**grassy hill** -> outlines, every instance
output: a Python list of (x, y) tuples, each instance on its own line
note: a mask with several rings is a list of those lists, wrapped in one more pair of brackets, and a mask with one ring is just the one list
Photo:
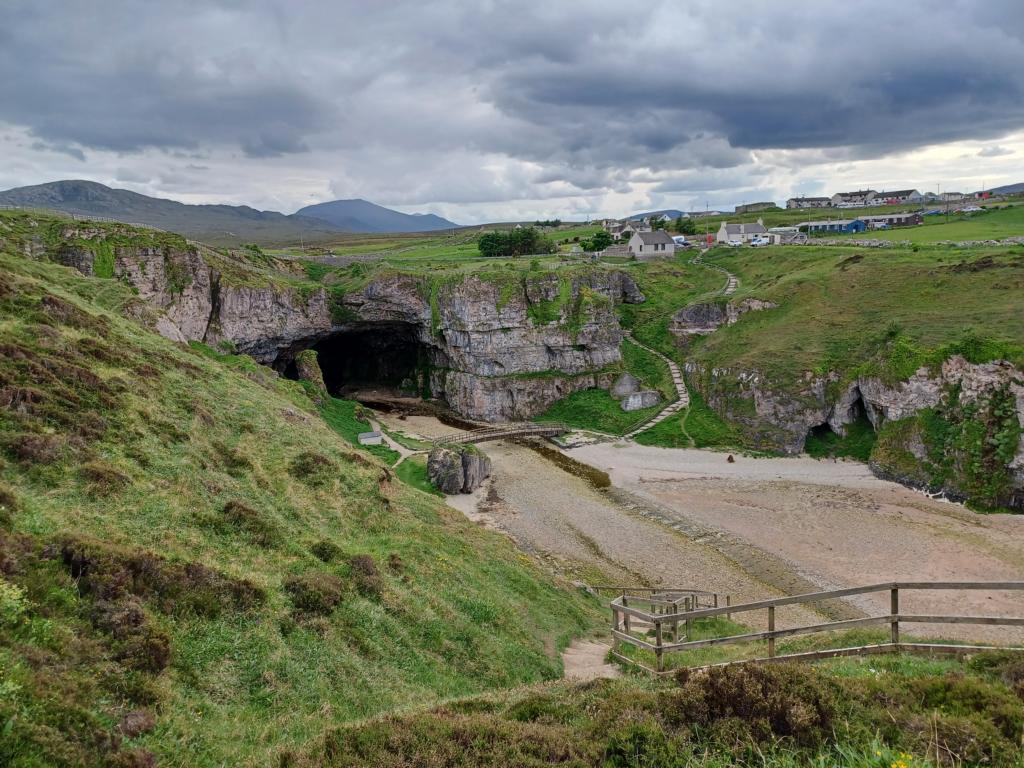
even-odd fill
[(0, 246), (0, 764), (13, 766), (146, 765), (152, 752), (162, 766), (264, 765), (323, 736), (325, 729), (353, 719), (560, 675), (557, 649), (604, 617), (595, 602), (552, 580), (503, 538), (468, 523), (434, 497), (405, 484), (380, 461), (346, 441), (344, 420), (359, 417), (347, 405), (323, 418), (300, 387), (245, 358), (171, 344), (124, 316), (139, 312), (139, 301), (126, 286), (25, 257), (14, 237)]

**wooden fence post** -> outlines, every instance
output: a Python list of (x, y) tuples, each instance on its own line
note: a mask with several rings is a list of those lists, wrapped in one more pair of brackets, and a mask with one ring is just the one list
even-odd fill
[[(678, 618), (675, 618), (672, 623), (672, 638), (675, 643), (679, 640), (678, 631), (679, 622)], [(672, 611), (674, 615), (678, 616), (679, 610), (679, 602), (678, 599), (672, 602)]]
[[(628, 612), (623, 612), (624, 617), (623, 620), (624, 629), (626, 634), (630, 634), (631, 630), (631, 626), (630, 615)], [(628, 607), (628, 598), (624, 591), (622, 597), (622, 607)]]
[[(686, 635), (688, 640), (692, 639), (692, 631), (693, 627), (692, 620), (688, 615), (685, 621), (685, 629)], [(688, 613), (694, 609), (692, 602), (688, 598), (686, 605), (686, 610)]]
[[(731, 595), (726, 594), (725, 599), (727, 609), (731, 604)], [(731, 621), (731, 612), (726, 612), (726, 618)]]
[(899, 622), (898, 618), (899, 610), (899, 596), (897, 587), (891, 588), (891, 641), (893, 645), (898, 645), (900, 641), (899, 632)]
[(663, 639), (662, 622), (661, 618), (655, 618), (656, 638), (656, 648), (657, 670), (660, 674), (664, 669), (663, 648)]
[[(773, 633), (775, 629), (775, 606), (768, 606), (768, 632)], [(774, 635), (769, 635), (768, 642), (768, 654), (769, 658), (773, 658), (775, 655), (775, 639)]]

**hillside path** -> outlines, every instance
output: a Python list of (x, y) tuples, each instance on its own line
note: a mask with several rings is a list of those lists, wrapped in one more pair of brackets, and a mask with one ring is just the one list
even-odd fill
[(562, 654), (563, 668), (563, 675), (565, 679), (584, 682), (602, 678), (613, 679), (621, 676), (621, 671), (617, 666), (606, 661), (606, 657), (611, 648), (609, 643), (601, 641), (576, 638)]
[(729, 296), (735, 293), (739, 284), (739, 280), (735, 275), (719, 265), (707, 262), (702, 260), (703, 250), (690, 259), (690, 264), (701, 265), (717, 270), (727, 276), (726, 284), (723, 287), (720, 292), (724, 296)]
[(635, 428), (623, 437), (629, 439), (663, 421), (684, 408), (689, 406), (690, 398), (680, 369), (676, 363), (658, 351), (643, 344), (634, 338), (630, 333), (626, 332), (624, 337), (630, 342), (659, 358), (667, 364), (671, 374), (673, 383), (677, 394), (677, 399), (647, 421)]

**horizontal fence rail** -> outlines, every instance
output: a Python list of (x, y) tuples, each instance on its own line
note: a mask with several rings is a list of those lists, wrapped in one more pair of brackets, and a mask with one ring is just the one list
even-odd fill
[(522, 424), (507, 424), (491, 427), (486, 427), (443, 436), (433, 440), (434, 445), (467, 444), (484, 442), (514, 437), (537, 436), (552, 436), (564, 433), (570, 429), (566, 425), (557, 423), (549, 424), (539, 424), (526, 423)]
[[(767, 641), (767, 658), (746, 660), (813, 659), (850, 655), (906, 651), (919, 652), (964, 653), (990, 647), (984, 646), (900, 642), (900, 623), (993, 625), (1024, 628), (1024, 616), (955, 615), (903, 613), (900, 609), (900, 592), (934, 590), (963, 591), (1024, 591), (1024, 582), (885, 582), (870, 585), (734, 604), (725, 596), (724, 605), (717, 594), (692, 590), (673, 591), (660, 588), (613, 587), (603, 588), (620, 594), (610, 602), (612, 617), (613, 655), (620, 660), (658, 674), (665, 672), (665, 654), (728, 644)], [(776, 608), (801, 605), (878, 592), (889, 592), (890, 611), (884, 614), (778, 629), (776, 625)], [(871, 626), (889, 626), (891, 640), (887, 643), (776, 656), (776, 639), (857, 628)], [(691, 639), (695, 620), (722, 617), (727, 618), (760, 610), (767, 611), (767, 630), (704, 638)], [(656, 669), (651, 668), (618, 652), (619, 642), (655, 653)], [(638, 636), (635, 630), (641, 630), (645, 636)], [(680, 623), (686, 629), (679, 632)]]

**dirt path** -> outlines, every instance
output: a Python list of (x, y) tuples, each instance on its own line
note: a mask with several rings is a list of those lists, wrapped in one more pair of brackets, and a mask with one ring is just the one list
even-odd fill
[[(865, 465), (855, 462), (817, 461), (809, 458), (757, 459), (739, 456), (730, 464), (724, 454), (707, 451), (652, 448), (621, 442), (585, 446), (572, 450), (573, 457), (608, 472), (615, 486), (655, 505), (661, 522), (692, 532), (703, 532), (703, 540), (730, 557), (734, 546), (774, 558), (823, 590), (891, 580), (962, 581), (1024, 580), (1024, 516), (980, 515), (956, 505), (931, 499), (903, 487), (873, 477)], [(903, 598), (903, 611), (914, 613), (955, 613), (979, 615), (1023, 615), (1024, 601), (1020, 593), (959, 592), (952, 607), (949, 592), (913, 592)], [(998, 628), (965, 626), (941, 628), (944, 637), (984, 639), (1011, 636), (1024, 640), (1023, 632)], [(885, 611), (887, 596), (870, 595), (852, 599), (852, 605), (877, 614)], [(922, 632), (940, 630), (936, 627), (921, 627)]]
[(567, 680), (586, 681), (603, 678), (613, 679), (621, 676), (621, 672), (618, 666), (609, 663), (605, 660), (611, 646), (607, 643), (595, 640), (585, 640), (577, 638), (562, 654), (563, 668), (563, 675)]

